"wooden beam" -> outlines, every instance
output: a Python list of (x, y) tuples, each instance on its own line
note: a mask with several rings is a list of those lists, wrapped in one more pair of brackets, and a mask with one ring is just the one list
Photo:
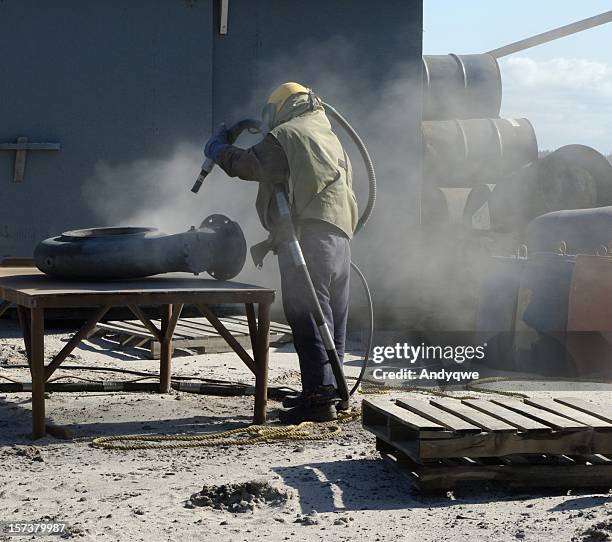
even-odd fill
[(269, 352), (270, 304), (260, 303), (258, 309), (257, 334), (255, 342), (255, 348), (253, 353), (256, 367), (257, 368), (254, 413), (254, 424), (266, 424), (267, 388)]
[(220, 334), (252, 372), (257, 376), (258, 372), (256, 364), (253, 358), (252, 359), (246, 351), (229, 331), (225, 327), (208, 306), (199, 304), (195, 305), (200, 311), (209, 321), (219, 334)]
[(170, 340), (174, 333), (179, 319), (184, 306), (183, 304), (172, 305), (172, 310), (171, 317), (164, 335), (166, 340)]
[(31, 365), (31, 343), (30, 328), (29, 311), (23, 307), (17, 304), (17, 313), (20, 326), (24, 340), (24, 345), (25, 347), (27, 360), (29, 365)]
[(4, 315), (4, 314), (9, 308), (12, 304), (11, 302), (7, 301), (3, 301), (0, 305), (0, 317)]
[(30, 369), (32, 381), (32, 435), (34, 439), (45, 436), (45, 397), (44, 399), (45, 385), (44, 348), (44, 309), (35, 308), (30, 311), (30, 330), (31, 358)]
[(257, 329), (258, 328), (254, 305), (253, 303), (247, 303), (245, 306), (251, 344), (253, 352), (255, 352), (256, 347)]
[(157, 339), (160, 343), (163, 342), (163, 336), (161, 331), (148, 319), (144, 313), (138, 306), (129, 304), (128, 307), (131, 311), (145, 326)]
[(104, 315), (108, 312), (111, 306), (103, 306), (98, 309), (87, 321), (45, 368), (45, 383), (66, 358), (90, 332)]

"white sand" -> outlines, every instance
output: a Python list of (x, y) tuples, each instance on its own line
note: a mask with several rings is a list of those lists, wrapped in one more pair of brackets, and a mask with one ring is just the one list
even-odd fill
[[(30, 438), (30, 401), (27, 393), (0, 394), (0, 521), (62, 521), (69, 524), (73, 537), (88, 540), (206, 541), (277, 540), (452, 541), (481, 540), (583, 540), (579, 533), (601, 521), (610, 521), (612, 508), (610, 496), (585, 492), (562, 496), (474, 491), (456, 496), (420, 497), (407, 481), (385, 466), (375, 450), (374, 438), (356, 423), (348, 424), (337, 439), (319, 442), (291, 442), (249, 447), (205, 448), (186, 450), (105, 451), (89, 445), (93, 437), (115, 434), (222, 430), (250, 422), (253, 397), (214, 397), (174, 392), (168, 395), (141, 393), (52, 393), (47, 401), (47, 415), (54, 423), (67, 426), (75, 434), (75, 441), (63, 441), (49, 437), (33, 442)], [(242, 482), (262, 478), (293, 495), (282, 508), (263, 507), (241, 514), (185, 506), (187, 500), (205, 484)], [(252, 382), (248, 371), (232, 353), (175, 358), (174, 373)], [(135, 359), (134, 352), (105, 354), (102, 341), (85, 342), (66, 363), (84, 365), (110, 366), (155, 371), (157, 362)], [(0, 345), (0, 374), (27, 380), (27, 372), (9, 366), (24, 362), (16, 328), (2, 322)], [(289, 346), (271, 353), (270, 382), (298, 386), (297, 362)], [(48, 336), (48, 352), (60, 349), (66, 334)], [(117, 380), (125, 376), (81, 371), (80, 376)], [(589, 393), (587, 397), (610, 403), (611, 392)], [(272, 421), (279, 404), (270, 400), (269, 417)]]

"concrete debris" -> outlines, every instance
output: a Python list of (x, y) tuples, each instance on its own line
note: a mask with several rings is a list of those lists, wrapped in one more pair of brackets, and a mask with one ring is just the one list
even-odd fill
[(295, 519), (294, 523), (299, 523), (305, 526), (318, 525), (320, 522), (319, 516), (316, 510), (312, 510), (309, 514), (304, 515), (298, 514)]
[(27, 359), (25, 349), (21, 346), (17, 344), (0, 344), (0, 365), (22, 365), (27, 363)]
[(192, 495), (186, 504), (186, 508), (204, 507), (241, 513), (251, 512), (258, 508), (269, 506), (279, 506), (283, 504), (291, 497), (290, 493), (273, 487), (265, 480), (261, 480), (235, 484), (211, 485), (205, 485), (201, 491)]
[(24, 446), (22, 447), (17, 447), (16, 451), (16, 455), (21, 456), (36, 462), (44, 462), (44, 459), (41, 453), (40, 449), (35, 446)]
[(608, 520), (608, 521), (601, 522), (587, 529), (581, 533), (580, 537), (574, 537), (571, 542), (607, 542), (612, 540), (612, 521)]

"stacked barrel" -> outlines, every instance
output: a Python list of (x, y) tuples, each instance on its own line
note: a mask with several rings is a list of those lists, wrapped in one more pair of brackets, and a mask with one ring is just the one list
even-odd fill
[[(492, 187), (522, 167), (537, 160), (538, 154), (537, 140), (531, 123), (526, 119), (499, 119), (502, 95), (501, 75), (496, 59), (489, 55), (451, 55), (423, 56), (424, 89), (423, 120), (422, 126), (423, 152), (422, 222), (424, 228), (438, 228), (441, 223), (463, 222), (471, 212), (483, 214), (482, 206), (487, 205)], [(488, 226), (488, 220), (481, 227)]]
[[(589, 285), (583, 269), (575, 283), (576, 254), (597, 254), (608, 259), (607, 250), (612, 247), (612, 197), (612, 166), (599, 152), (583, 145), (568, 145), (539, 158), (536, 134), (528, 119), (500, 119), (502, 87), (498, 63), (492, 55), (423, 56), (424, 94), (422, 131), (423, 143), (423, 182), (421, 196), (421, 221), (426, 247), (445, 255), (429, 257), (439, 259), (441, 270), (431, 276), (428, 302), (438, 310), (437, 329), (476, 330), (474, 342), (487, 342), (487, 364), (499, 369), (513, 369), (557, 376), (590, 374), (583, 341), (575, 341), (575, 331), (590, 327), (585, 306), (574, 299)], [(601, 317), (597, 322), (592, 332), (601, 333)], [(447, 288), (436, 288), (435, 281), (445, 281)], [(598, 265), (582, 259), (581, 267)], [(612, 332), (612, 319), (607, 324)]]

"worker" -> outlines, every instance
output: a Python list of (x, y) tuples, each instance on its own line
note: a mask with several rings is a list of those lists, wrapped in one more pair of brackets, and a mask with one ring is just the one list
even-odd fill
[(261, 142), (245, 150), (228, 144), (226, 131), (222, 129), (208, 141), (205, 147), (205, 155), (219, 165), (230, 177), (259, 182), (256, 207), (262, 226), (270, 232), (270, 246), (278, 255), (284, 312), (291, 329), (300, 367), (302, 394), (285, 398), (279, 417), (281, 422), (291, 424), (307, 421), (321, 422), (336, 419), (337, 409), (349, 407), (339, 400), (336, 381), (321, 337), (309, 310), (307, 285), (297, 275), (286, 243), (274, 244), (274, 225), (276, 209), (273, 203), (276, 186), (281, 185), (287, 194), (295, 227), (310, 275), (327, 324), (332, 334), (340, 361), (344, 357), (349, 302), (350, 244), (358, 219), (357, 201), (353, 191), (350, 162), (331, 126), (320, 99), (309, 89), (294, 81), (281, 85), (271, 94), (262, 112), (262, 118), (269, 131)]

